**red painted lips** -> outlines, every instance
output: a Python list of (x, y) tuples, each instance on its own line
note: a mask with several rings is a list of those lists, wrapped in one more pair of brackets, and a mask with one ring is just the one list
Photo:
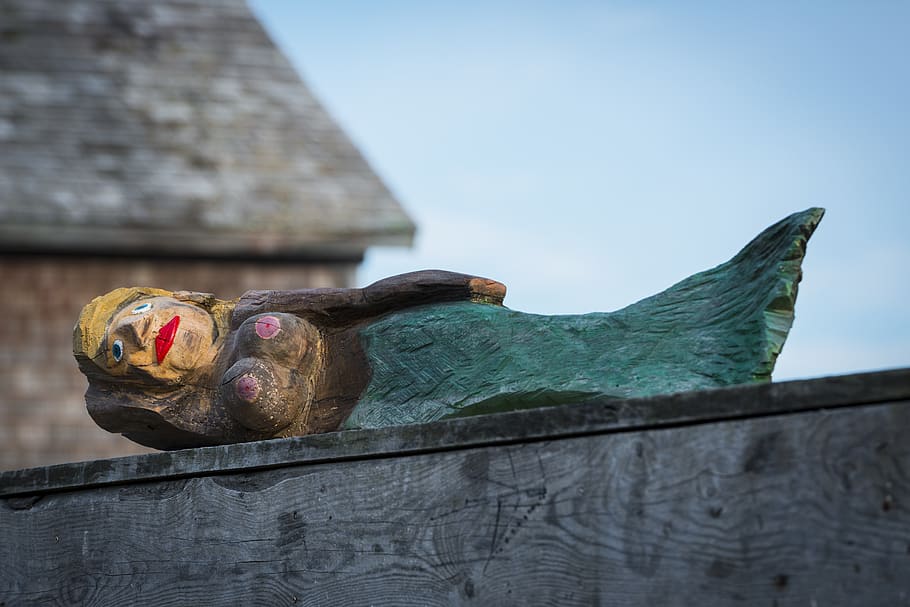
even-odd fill
[(176, 335), (180, 320), (180, 316), (175, 316), (161, 327), (155, 339), (155, 344), (157, 360), (158, 364), (161, 364), (173, 344)]

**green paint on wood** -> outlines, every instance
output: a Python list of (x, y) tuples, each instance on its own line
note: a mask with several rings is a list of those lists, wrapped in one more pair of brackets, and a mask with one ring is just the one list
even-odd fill
[(527, 314), (497, 306), (466, 302), (425, 306), (392, 314), (362, 329), (362, 340), (372, 371), (370, 383), (343, 427), (368, 428), (430, 421), (442, 418), (577, 402), (595, 397), (629, 398), (770, 380), (772, 369), (794, 319), (793, 311), (806, 243), (823, 215), (823, 209), (814, 208), (793, 215), (766, 229), (729, 262), (684, 280), (665, 291), (616, 312), (553, 316)]

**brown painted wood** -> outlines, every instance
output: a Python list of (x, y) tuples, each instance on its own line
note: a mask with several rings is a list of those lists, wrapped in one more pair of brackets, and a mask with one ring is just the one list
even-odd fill
[(490, 279), (438, 270), (424, 270), (395, 276), (380, 280), (364, 288), (350, 289), (310, 289), (283, 291), (249, 291), (241, 297), (234, 312), (233, 319), (235, 326), (250, 316), (263, 312), (284, 312), (297, 314), (321, 326), (346, 327), (396, 310), (428, 304), (455, 301), (481, 301), (487, 303), (502, 304), (506, 291), (505, 285)]
[(904, 437), (910, 421), (910, 404), (896, 402), (764, 417), (442, 451), (415, 456), (366, 459), (130, 484), (4, 500), (0, 508), (0, 601), (6, 604), (155, 605), (731, 605), (899, 605), (909, 600), (910, 454)]
[[(362, 348), (356, 327), (346, 329), (326, 330), (324, 336), (326, 347), (325, 361), (320, 370), (320, 374), (316, 381), (317, 389), (311, 415), (306, 424), (316, 433), (330, 432), (336, 430), (353, 409), (370, 378), (370, 367)], [(293, 436), (288, 432), (285, 436)]]
[[(489, 279), (431, 269), (392, 277), (361, 289), (309, 289), (293, 291), (254, 291), (235, 301), (222, 301), (207, 293), (171, 292), (147, 288), (121, 288), (93, 300), (84, 308), (74, 333), (74, 355), (90, 383), (85, 399), (91, 416), (102, 427), (145, 445), (161, 449), (175, 449), (335, 431), (355, 405), (371, 374), (355, 331), (363, 323), (386, 312), (432, 303), (463, 301), (501, 304), (506, 287)], [(155, 345), (163, 327), (178, 321), (172, 348), (163, 356)], [(263, 337), (255, 327), (267, 320), (279, 328), (273, 336)]]

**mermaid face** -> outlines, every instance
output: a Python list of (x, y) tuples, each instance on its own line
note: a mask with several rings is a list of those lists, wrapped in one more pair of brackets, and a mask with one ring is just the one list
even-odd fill
[(208, 312), (190, 303), (181, 302), (171, 297), (159, 296), (139, 299), (130, 303), (115, 314), (107, 327), (103, 343), (106, 368), (109, 375), (120, 376), (139, 375), (148, 376), (157, 383), (170, 384), (183, 383), (200, 366), (212, 361), (216, 353), (215, 343), (217, 334), (214, 321)]

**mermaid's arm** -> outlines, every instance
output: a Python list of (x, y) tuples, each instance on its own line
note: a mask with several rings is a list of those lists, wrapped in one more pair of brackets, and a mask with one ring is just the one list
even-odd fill
[(306, 289), (283, 291), (248, 291), (240, 298), (234, 311), (233, 324), (237, 326), (250, 316), (266, 312), (284, 312), (296, 315), (322, 326), (347, 326), (394, 311), (426, 304), (459, 301), (471, 301), (501, 305), (506, 291), (505, 285), (491, 279), (439, 270), (426, 270), (399, 275), (384, 279), (363, 288)]

